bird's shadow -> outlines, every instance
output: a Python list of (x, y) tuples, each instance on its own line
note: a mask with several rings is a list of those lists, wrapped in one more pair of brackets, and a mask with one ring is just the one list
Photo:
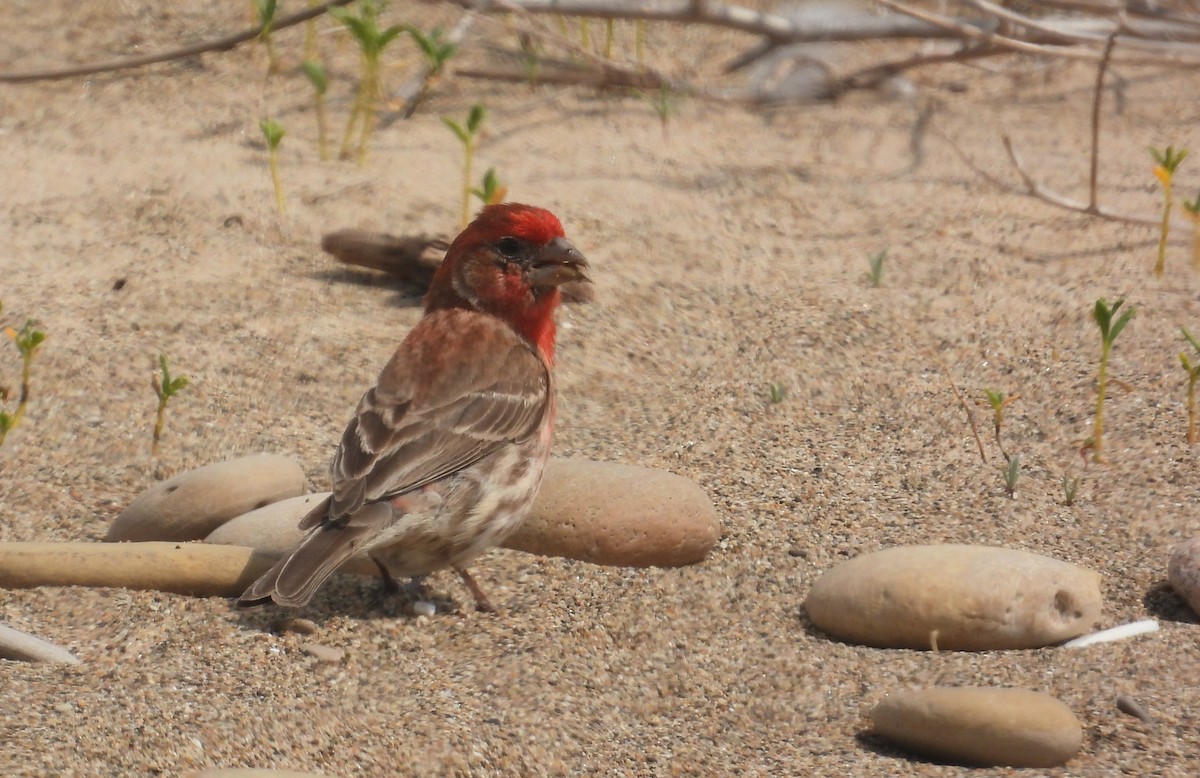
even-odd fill
[(1169, 583), (1164, 580), (1159, 582), (1147, 590), (1143, 597), (1143, 604), (1148, 614), (1162, 621), (1193, 624), (1200, 623), (1200, 619), (1188, 606), (1181, 596), (1177, 594)]
[(421, 305), (426, 289), (419, 285), (400, 280), (384, 272), (344, 267), (318, 270), (303, 274), (308, 278), (330, 284), (348, 284), (373, 289), (390, 289), (395, 293), (390, 302), (397, 307), (404, 308), (417, 307)]

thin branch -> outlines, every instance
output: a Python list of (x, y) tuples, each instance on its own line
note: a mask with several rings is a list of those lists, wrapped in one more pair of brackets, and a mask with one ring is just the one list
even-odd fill
[[(137, 57), (58, 69), (11, 73), (0, 73), (0, 83), (26, 83), (40, 81), (59, 80), (141, 67), (184, 59), (203, 53), (228, 50), (242, 43), (256, 39), (260, 34), (263, 27), (257, 26), (248, 30), (210, 41), (198, 43), (165, 52)], [(271, 30), (275, 31), (302, 23), (326, 12), (329, 8), (348, 4), (351, 0), (329, 0), (321, 4), (282, 18), (272, 23)]]
[(956, 385), (945, 363), (935, 351), (933, 355), (937, 361), (942, 373), (966, 414), (973, 435), (978, 447), (982, 462), (987, 465), (985, 448), (972, 412), (968, 404)]
[(1092, 108), (1091, 125), (1091, 153), (1089, 175), (1089, 197), (1088, 210), (1093, 213), (1098, 210), (1097, 190), (1098, 185), (1099, 146), (1100, 122), (1104, 81), (1120, 26), (1108, 36), (1097, 72), (1095, 91)]
[[(401, 103), (401, 108), (380, 117), (378, 127), (382, 130), (401, 118), (410, 118), (426, 93), (428, 82), (432, 74), (432, 64), (424, 60), (417, 71), (400, 87), (393, 92), (392, 99)], [(446, 36), (443, 42), (459, 46), (476, 19), (475, 13), (468, 13), (463, 15)]]

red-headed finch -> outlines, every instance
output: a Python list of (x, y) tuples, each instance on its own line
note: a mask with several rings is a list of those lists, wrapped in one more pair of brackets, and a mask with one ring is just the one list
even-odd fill
[(306, 538), (242, 594), (238, 605), (255, 605), (271, 600), (284, 606), (304, 606), (328, 577), (353, 554), (365, 554), (376, 562), (388, 586), (399, 576), (418, 576), (452, 566), (470, 589), (480, 611), (493, 608), (464, 567), (483, 552), (501, 543), (526, 516), (538, 491), (549, 452), (555, 417), (553, 369), (559, 285), (586, 280), (587, 261), (566, 239), (559, 219), (544, 209), (518, 204), (488, 205), (452, 243), (424, 298), (425, 312), (385, 366), (374, 387), (366, 392), (346, 429), (331, 466), (332, 495), (299, 522)]

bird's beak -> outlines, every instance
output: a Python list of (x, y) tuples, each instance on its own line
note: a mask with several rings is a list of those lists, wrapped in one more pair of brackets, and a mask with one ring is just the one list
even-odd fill
[(541, 249), (533, 260), (528, 276), (532, 286), (557, 287), (570, 282), (591, 282), (586, 273), (588, 262), (570, 242), (560, 237), (552, 240)]

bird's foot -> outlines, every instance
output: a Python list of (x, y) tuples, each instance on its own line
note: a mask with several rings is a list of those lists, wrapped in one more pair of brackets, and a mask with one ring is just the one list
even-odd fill
[(454, 569), (459, 575), (471, 593), (475, 601), (477, 611), (487, 613), (496, 613), (497, 609), (491, 604), (487, 596), (468, 571), (464, 568), (455, 567)]

